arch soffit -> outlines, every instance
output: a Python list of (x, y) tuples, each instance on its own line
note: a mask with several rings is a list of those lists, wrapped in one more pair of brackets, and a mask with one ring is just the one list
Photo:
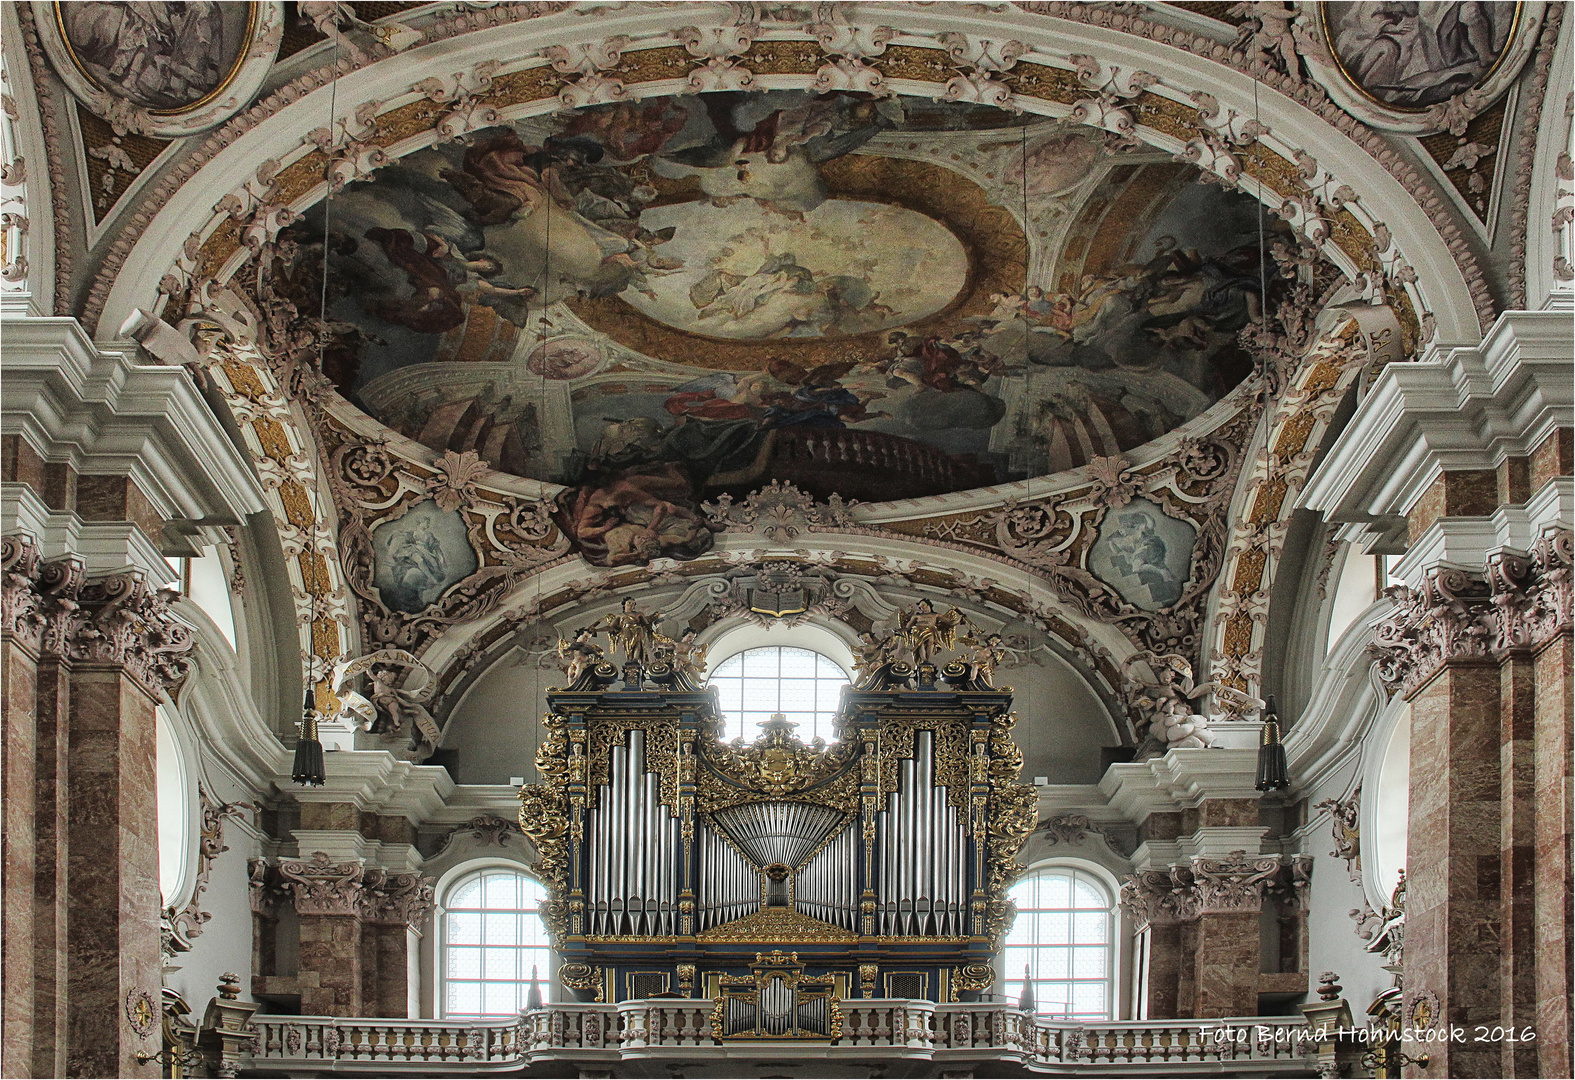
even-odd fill
[(515, 588), (491, 616), (453, 628), (434, 641), (422, 658), (437, 675), (441, 698), (454, 704), (529, 632), (591, 621), (616, 607), (626, 596), (681, 595), (710, 577), (763, 562), (796, 561), (868, 584), (910, 589), (1006, 622), (1018, 620), (1041, 632), (1053, 655), (1082, 679), (1108, 710), (1116, 730), (1130, 737), (1132, 725), (1122, 706), (1121, 675), (1123, 662), (1141, 651), (1114, 626), (1085, 618), (1056, 597), (1029, 566), (928, 542), (836, 532), (818, 532), (797, 537), (795, 549), (758, 548), (747, 535), (720, 534), (714, 552), (686, 564), (660, 562), (608, 576), (574, 559), (557, 562)]
[[(1334, 226), (1324, 249), (1342, 269), (1388, 280), (1398, 304), (1431, 314), (1444, 344), (1478, 341), (1485, 297), (1467, 281), (1447, 243), (1407, 185), (1329, 121), (1276, 90), (1259, 86), (1251, 76), (1185, 50), (1100, 26), (1016, 12), (1003, 19), (934, 11), (900, 11), (894, 5), (881, 10), (882, 21), (904, 16), (909, 25), (877, 45), (880, 26), (840, 25), (823, 49), (800, 30), (768, 31), (771, 42), (795, 44), (803, 73), (755, 75), (745, 69), (752, 59), (727, 41), (749, 48), (748, 27), (711, 23), (686, 51), (670, 11), (598, 17), (599, 42), (577, 43), (550, 63), (542, 56), (555, 42), (592, 37), (582, 17), (566, 13), (464, 33), (340, 76), (336, 173), (348, 180), (433, 142), (438, 124), (453, 133), (576, 104), (702, 89), (808, 87), (829, 70), (833, 88), (866, 89), (871, 68), (891, 46), (939, 53), (934, 69), (965, 72), (949, 84), (905, 78), (895, 62), (884, 85), (899, 93), (978, 100), (1079, 120), (1180, 153), (1284, 211), (1299, 229)], [(321, 128), (331, 92), (324, 85), (240, 131), (170, 194), (112, 279), (93, 288), (101, 326), (119, 326), (136, 307), (155, 304), (154, 284), (177, 264), (197, 278), (227, 276), (248, 255), (246, 244), (281, 224), (270, 211), (305, 208), (322, 198), (326, 156), (300, 133)], [(1010, 34), (1026, 48), (1021, 55), (1004, 62), (986, 47)], [(1257, 111), (1268, 130), (1256, 144), (1241, 144), (1242, 127)], [(257, 182), (258, 162), (278, 165), (276, 186)], [(364, 121), (372, 126), (345, 152), (346, 132)], [(482, 67), (501, 54), (522, 58), (496, 68)], [(417, 91), (415, 74), (437, 82)], [(296, 81), (315, 84), (322, 72)]]

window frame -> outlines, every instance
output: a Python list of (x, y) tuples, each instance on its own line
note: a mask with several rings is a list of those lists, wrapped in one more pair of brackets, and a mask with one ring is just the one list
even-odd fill
[[(1126, 932), (1126, 920), (1119, 901), (1121, 885), (1107, 868), (1095, 863), (1072, 859), (1058, 858), (1033, 864), (1014, 881), (1007, 893), (1034, 877), (1058, 873), (1080, 874), (1099, 889), (1109, 906), (1103, 909), (1107, 916), (1107, 933), (1104, 945), (1107, 951), (1107, 969), (1104, 977), (1106, 1021), (1052, 1016), (1044, 1011), (1039, 990), (1035, 991), (1035, 1013), (1044, 1019), (1075, 1023), (1119, 1021), (1126, 1007), (1123, 977), (1129, 966), (1131, 940)], [(1046, 948), (1063, 947), (1036, 941), (1030, 945), (1012, 945), (1009, 931), (997, 956), (996, 965), (1002, 996), (1014, 1005), (1021, 991), (1022, 975), (1005, 962), (1009, 948)], [(1036, 977), (1034, 982), (1077, 982), (1070, 974), (1065, 980)], [(1019, 909), (1019, 914), (1061, 910), (1053, 908)], [(1007, 984), (1016, 981), (1018, 994), (1008, 993)]]
[[(784, 641), (750, 644), (729, 653), (710, 666), (707, 687), (717, 687), (719, 694), (718, 701), (725, 725), (720, 736), (725, 743), (740, 735), (748, 742), (759, 736), (758, 731), (752, 734), (745, 719), (741, 731), (735, 731), (731, 723), (731, 710), (720, 700), (720, 688), (716, 682), (720, 669), (736, 660), (743, 662), (749, 654), (771, 650), (777, 650), (780, 670), (780, 650), (791, 649), (809, 653), (818, 658), (816, 668), (823, 661), (839, 672), (842, 686), (851, 686), (853, 680), (846, 666), (839, 662), (836, 656), (806, 643)], [(825, 712), (824, 730), (816, 731), (819, 721), (807, 731), (801, 726), (795, 733), (807, 744), (817, 735), (832, 742), (836, 716), (840, 710), (840, 690), (838, 705)], [(831, 680), (817, 671), (812, 680), (817, 684)], [(776, 677), (779, 705), (783, 677), (779, 673)], [(740, 708), (741, 716), (762, 711)], [(741, 685), (746, 677), (742, 672), (736, 677)], [(818, 717), (823, 713), (817, 707), (813, 714)], [(787, 711), (778, 707), (767, 712)], [(817, 706), (820, 700), (817, 689)]]
[[(490, 871), (507, 871), (536, 884), (542, 891), (543, 904), (551, 897), (546, 884), (522, 863), (504, 858), (471, 859), (452, 867), (441, 876), (435, 890), (436, 901), (433, 906), (431, 929), (432, 941), (432, 991), (431, 1014), (436, 1019), (491, 1019), (515, 1014), (449, 1014), (447, 1004), (448, 962), (447, 917), (451, 910), (450, 897), (470, 879)], [(557, 1000), (556, 987), (557, 954), (549, 942), (545, 947), (546, 962), (543, 970), (538, 970), (538, 981), (544, 1002)], [(529, 981), (527, 977), (519, 982), (520, 987), (528, 987)], [(523, 949), (531, 946), (514, 946)]]

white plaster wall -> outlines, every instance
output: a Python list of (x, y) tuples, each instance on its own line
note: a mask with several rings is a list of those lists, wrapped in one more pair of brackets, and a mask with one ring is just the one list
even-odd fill
[(1345, 797), (1354, 786), (1359, 764), (1354, 758), (1329, 774), (1317, 787), (1307, 792), (1310, 819), (1302, 831), (1304, 850), (1314, 855), (1308, 924), (1309, 972), (1315, 982), (1323, 972), (1336, 972), (1354, 1016), (1360, 1020), (1368, 1004), (1382, 991), (1392, 985), (1393, 976), (1382, 969), (1385, 957), (1364, 952), (1365, 942), (1356, 935), (1357, 923), (1347, 915), (1352, 909), (1361, 910), (1366, 899), (1362, 885), (1350, 879), (1344, 859), (1332, 856), (1333, 842), (1328, 812), (1310, 809), (1320, 801)]
[(457, 750), (458, 760), (453, 769), (456, 782), (466, 784), (507, 784), (511, 777), (522, 777), (528, 782), (536, 782), (535, 758), (541, 735), (540, 719), (546, 710), (546, 689), (562, 682), (562, 674), (555, 666), (543, 669), (518, 648), (506, 654), (469, 688), (450, 715), (442, 742), (443, 748)]

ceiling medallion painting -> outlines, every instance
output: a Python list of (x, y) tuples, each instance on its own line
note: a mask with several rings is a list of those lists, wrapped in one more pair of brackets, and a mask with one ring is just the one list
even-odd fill
[(347, 187), (285, 232), (262, 284), (306, 312), (318, 306), (326, 234), (329, 331), (323, 370), (344, 395), (384, 424), (440, 453), (473, 453), (492, 468), (562, 486), (553, 520), (588, 563), (607, 567), (695, 557), (710, 548), (715, 529), (702, 504), (781, 480), (814, 497), (878, 502), (965, 490), (1071, 469), (1142, 445), (1201, 415), (1251, 371), (1237, 335), (1262, 313), (1260, 210), (1247, 196), (1199, 181), (1199, 170), (1146, 147), (1110, 149), (1073, 126), (984, 106), (842, 92), (716, 92), (580, 108), (493, 128), (410, 155)]
[(1545, 6), (1543, 2), (1439, 2), (1318, 3), (1297, 45), (1320, 82), (1336, 102), (1363, 121), (1381, 129), (1416, 134), (1460, 127), (1507, 90), (1534, 49)]
[(166, 137), (187, 136), (222, 123), (249, 103), (263, 83), (282, 39), (284, 4), (272, 1), (253, 3), (109, 3), (91, 2), (53, 3), (34, 0), (33, 11), (42, 44), (60, 78), (88, 108), (121, 130)]

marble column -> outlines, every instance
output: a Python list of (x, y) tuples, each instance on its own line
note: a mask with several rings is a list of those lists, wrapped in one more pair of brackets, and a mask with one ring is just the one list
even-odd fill
[(309, 860), (280, 860), (279, 869), (282, 884), (293, 903), (299, 921), (299, 988), (302, 1014), (346, 1017), (366, 1016), (363, 971), (361, 908), (365, 867), (358, 861), (336, 862), (319, 852)]
[(281, 887), (296, 911), (300, 928), (298, 984), (303, 1015), (406, 1017), (409, 1003), (410, 929), (423, 921), (432, 903), (433, 881), (420, 875), (367, 866), (359, 860), (337, 860), (316, 852), (310, 860), (281, 860), (277, 868)]
[(1575, 822), (1572, 818), (1572, 761), (1575, 757), (1575, 730), (1571, 730), (1575, 707), (1575, 659), (1568, 629), (1553, 637), (1535, 657), (1536, 698), (1533, 736), (1535, 759), (1534, 779), (1536, 814), (1533, 840), (1535, 869), (1532, 883), (1535, 969), (1534, 981), (1536, 1044), (1541, 1075), (1550, 1077), (1575, 1075), (1570, 1043), (1575, 1031), (1570, 1012), (1575, 998), (1575, 972), (1570, 959), (1575, 943), (1575, 880), (1570, 853), (1575, 849)]
[[(1144, 1000), (1133, 1004), (1144, 1019), (1170, 1019), (1188, 1015), (1183, 1009), (1183, 971), (1187, 971), (1186, 981), (1190, 983), (1190, 966), (1183, 960), (1187, 956), (1183, 941), (1186, 928), (1197, 913), (1190, 883), (1177, 877), (1173, 870), (1145, 870), (1130, 875), (1123, 884), (1121, 902), (1137, 928), (1148, 935), (1147, 969), (1144, 975)], [(1190, 1009), (1190, 984), (1185, 994)]]
[(138, 1055), (159, 1050), (161, 955), (158, 919), (161, 908), (156, 791), (156, 706), (163, 689), (185, 677), (191, 634), (167, 614), (167, 597), (147, 587), (140, 575), (127, 573), (88, 581), (82, 588), (64, 642), (69, 663), (70, 727), (68, 739), (66, 941), (68, 960), (66, 1020), (67, 1076), (158, 1076), (158, 1065), (139, 1063)]
[[(33, 1036), (34, 954), (33, 912), (36, 851), (36, 832), (33, 817), (35, 791), (38, 642), (34, 634), (17, 634), (17, 620), (25, 616), (7, 606), (0, 628), (0, 924), (6, 928), (0, 944), (0, 1076), (25, 1076), (32, 1071)], [(8, 539), (4, 573), (21, 578), (16, 587), (20, 595), (32, 598), (31, 581), (38, 563), (36, 547), (18, 548)]]
[(1196, 992), (1195, 1016), (1205, 1018), (1256, 1015), (1260, 968), (1260, 913), (1264, 887), (1281, 869), (1278, 856), (1249, 856), (1238, 850), (1222, 859), (1193, 858), (1191, 868), (1198, 912), (1196, 949), (1193, 954)]

